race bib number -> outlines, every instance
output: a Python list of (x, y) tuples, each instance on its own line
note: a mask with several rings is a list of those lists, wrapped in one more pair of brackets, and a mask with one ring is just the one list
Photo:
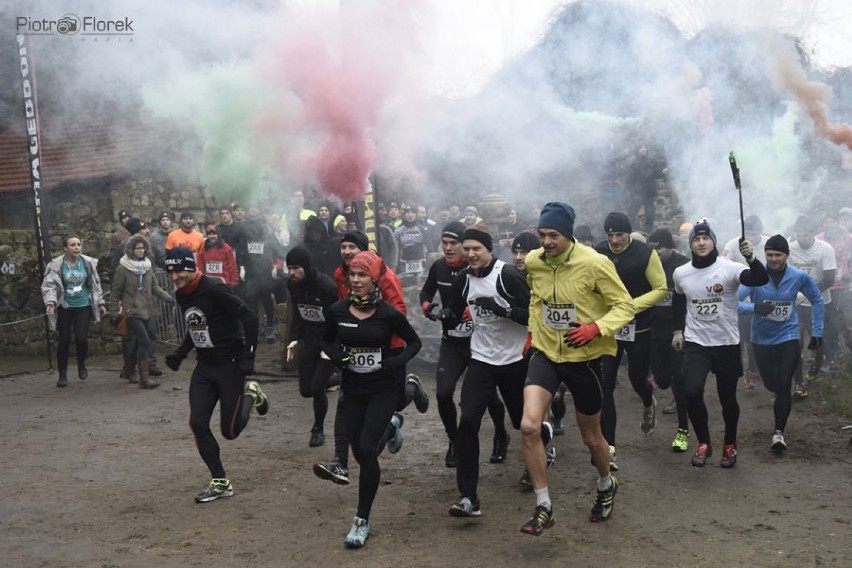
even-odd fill
[(454, 328), (447, 331), (447, 335), (451, 337), (464, 338), (469, 337), (472, 335), (474, 328), (473, 321), (464, 321)]
[(325, 320), (320, 306), (306, 305), (299, 304), (297, 307), (302, 319), (306, 321), (317, 322), (324, 322)]
[(421, 259), (417, 260), (408, 260), (404, 261), (404, 270), (405, 274), (421, 274), (423, 271), (424, 261)]
[(658, 303), (657, 306), (664, 307), (671, 307), (672, 305), (673, 291), (669, 290), (666, 295), (665, 298)]
[(543, 324), (553, 329), (562, 331), (570, 329), (570, 322), (576, 321), (576, 309), (574, 303), (562, 304), (551, 304), (546, 301), (542, 301), (542, 308)]
[(478, 323), (489, 323), (497, 320), (498, 316), (488, 309), (484, 307), (476, 305), (473, 300), (469, 300), (468, 303), (471, 315), (474, 321)]
[(196, 348), (209, 348), (214, 346), (209, 334), (209, 331), (207, 327), (190, 327), (188, 331), (193, 342)]
[(710, 298), (708, 299), (692, 299), (690, 307), (693, 317), (697, 320), (704, 321), (714, 321), (722, 318), (723, 307), (721, 298)]
[(211, 261), (207, 260), (206, 263), (206, 272), (209, 274), (221, 274), (223, 270), (223, 265), (221, 261)]
[(350, 358), (348, 369), (354, 373), (363, 374), (371, 373), (381, 369), (382, 354), (380, 348), (349, 348)]
[(790, 319), (793, 309), (795, 309), (792, 301), (772, 301), (768, 302), (773, 306), (773, 311), (764, 317), (769, 320), (781, 322)]
[(257, 254), (259, 255), (264, 253), (264, 242), (250, 241), (247, 244), (248, 254)]
[(636, 334), (636, 324), (635, 319), (626, 325), (621, 328), (615, 335), (616, 340), (619, 341), (634, 342)]

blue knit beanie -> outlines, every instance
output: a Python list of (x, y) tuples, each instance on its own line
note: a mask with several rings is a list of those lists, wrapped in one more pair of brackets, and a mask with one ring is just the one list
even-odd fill
[(552, 229), (557, 231), (570, 240), (573, 236), (573, 231), (576, 214), (573, 208), (568, 204), (561, 202), (547, 202), (541, 210), (537, 228)]

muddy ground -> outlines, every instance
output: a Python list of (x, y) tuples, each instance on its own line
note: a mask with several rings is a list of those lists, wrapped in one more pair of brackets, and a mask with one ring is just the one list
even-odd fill
[[(673, 454), (669, 448), (676, 426), (674, 416), (660, 415), (656, 433), (646, 438), (639, 433), (640, 403), (624, 378), (618, 390), (620, 488), (611, 520), (595, 525), (586, 519), (594, 498), (595, 471), (572, 423), (557, 440), (558, 458), (549, 478), (557, 524), (538, 539), (517, 530), (534, 508), (534, 496), (516, 484), (523, 467), (518, 436), (514, 431), (507, 463), (493, 466), (481, 455), (482, 517), (471, 521), (448, 517), (447, 509), (457, 497), (454, 473), (442, 465), (446, 444), (434, 402), (426, 415), (407, 409), (402, 453), (382, 456), (383, 478), (371, 519), (371, 533), (365, 549), (352, 551), (342, 545), (356, 506), (357, 484), (341, 487), (313, 476), (311, 463), (331, 457), (331, 414), (325, 425), (330, 438), (324, 448), (308, 448), (311, 407), (292, 378), (264, 376), (263, 386), (273, 402), (269, 415), (254, 418), (238, 440), (222, 442), (223, 460), (237, 492), (232, 498), (199, 505), (192, 498), (210, 480), (188, 430), (187, 386), (192, 364), (165, 376), (162, 388), (143, 392), (118, 379), (119, 360), (106, 357), (90, 360), (90, 378), (82, 383), (73, 374), (68, 389), (55, 388), (55, 375), (36, 371), (0, 379), (3, 485), (0, 501), (0, 565), (10, 567), (256, 567), (309, 566), (430, 567), (602, 566), (611, 567), (752, 566), (768, 567), (849, 566), (852, 560), (852, 476), (849, 433), (840, 430), (845, 420), (818, 416), (813, 398), (795, 405), (788, 432), (789, 453), (780, 457), (769, 451), (773, 405), (766, 390), (740, 391), (739, 463), (732, 471), (719, 468), (718, 450), (704, 470), (691, 467), (689, 454)], [(721, 445), (722, 422), (711, 379), (708, 385), (713, 440)], [(425, 385), (434, 394), (433, 370), (421, 363)], [(486, 417), (481, 434), (489, 451), (493, 426)], [(269, 371), (278, 346), (264, 346)], [(662, 406), (671, 399), (668, 393), (657, 394)], [(352, 480), (357, 481), (357, 466), (352, 459)], [(45, 367), (44, 361), (31, 361), (29, 367)], [(29, 366), (19, 360), (5, 368)]]

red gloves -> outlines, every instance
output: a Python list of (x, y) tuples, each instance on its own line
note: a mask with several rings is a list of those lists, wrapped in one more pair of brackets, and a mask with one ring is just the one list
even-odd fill
[(564, 336), (566, 345), (576, 348), (582, 347), (601, 335), (599, 328), (596, 323), (587, 324), (571, 322), (571, 326), (575, 328), (566, 332)]

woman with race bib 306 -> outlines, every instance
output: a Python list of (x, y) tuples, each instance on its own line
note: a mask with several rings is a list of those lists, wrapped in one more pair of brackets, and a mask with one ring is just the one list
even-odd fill
[[(381, 442), (404, 388), (404, 379), (397, 371), (419, 352), (422, 342), (403, 314), (382, 299), (377, 283), (380, 279), (383, 262), (374, 252), (366, 251), (357, 254), (350, 263), (348, 272), (350, 288), (349, 298), (335, 302), (327, 310), (322, 349), (342, 371), (342, 384), (347, 432), (354, 455), (360, 466), (359, 497), (357, 512), (351, 528), (344, 542), (347, 547), (360, 548), (365, 544), (369, 530), (369, 515), (379, 486), (381, 473), (378, 457)], [(390, 346), (391, 337), (396, 332), (405, 342), (405, 348), (392, 350)]]

